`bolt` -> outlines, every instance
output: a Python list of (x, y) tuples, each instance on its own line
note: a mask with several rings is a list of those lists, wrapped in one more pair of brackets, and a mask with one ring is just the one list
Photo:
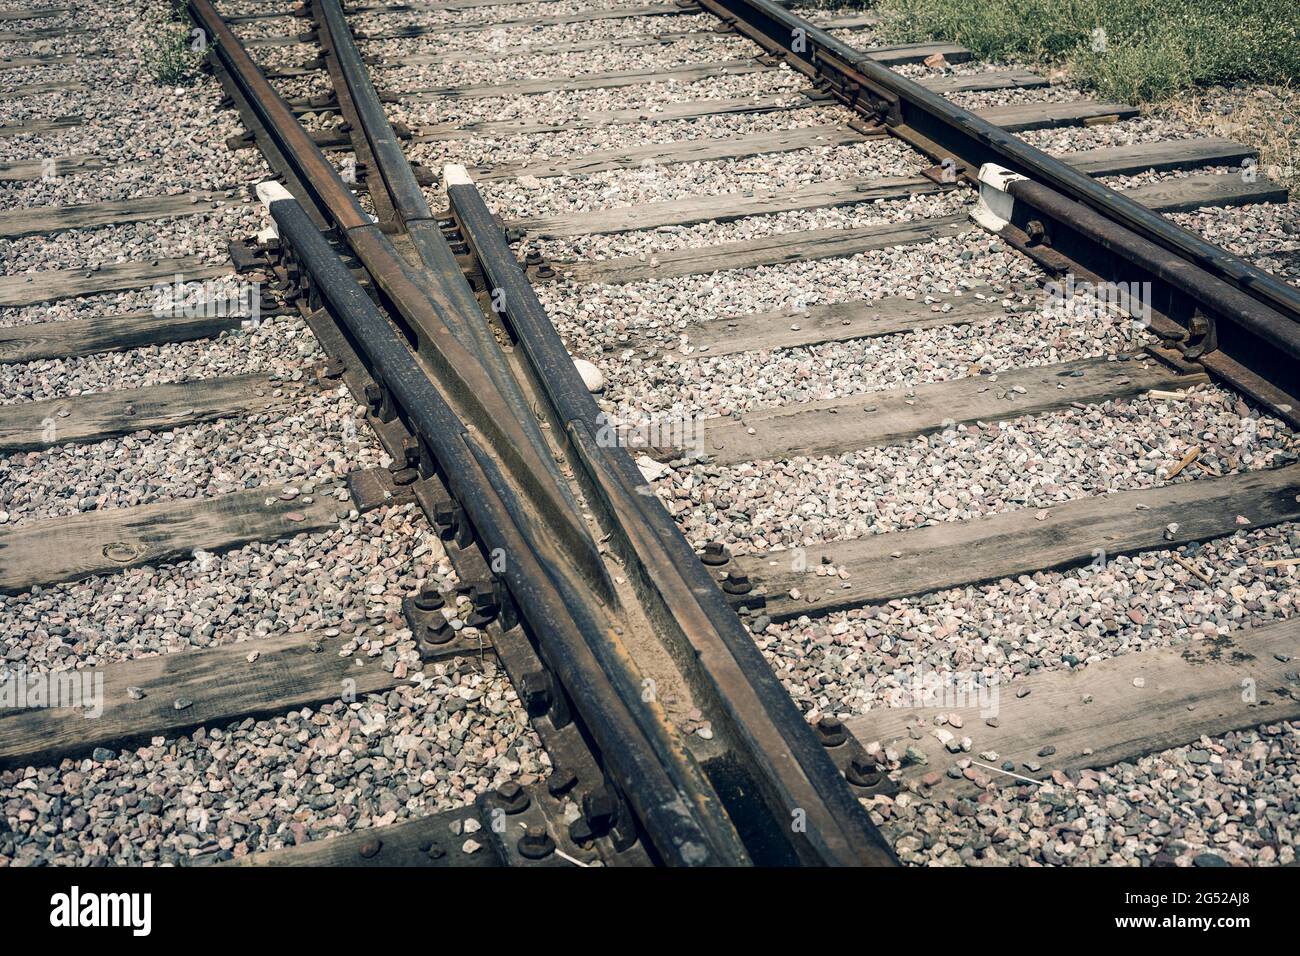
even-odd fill
[(720, 566), (726, 564), (730, 559), (730, 552), (722, 541), (715, 540), (707, 543), (701, 556), (701, 562), (708, 566)]
[(848, 740), (848, 734), (843, 724), (839, 719), (832, 716), (824, 716), (819, 719), (816, 727), (817, 735), (825, 747), (838, 747)]
[(481, 626), (488, 623), (496, 617), (498, 612), (498, 605), (495, 590), (491, 584), (478, 584), (473, 588), (472, 595), (473, 610), (467, 622), (470, 626)]
[(447, 530), (453, 529), (458, 522), (458, 508), (456, 504), (447, 498), (435, 504), (433, 518), (434, 522), (439, 528)]
[(613, 825), (618, 813), (617, 801), (607, 786), (584, 794), (581, 802), (583, 814), (594, 834), (602, 834), (608, 832)]
[(438, 610), (445, 606), (445, 600), (440, 591), (431, 586), (424, 586), (415, 600), (415, 606), (422, 611), (433, 611)]
[(726, 593), (736, 595), (746, 594), (752, 590), (752, 584), (745, 573), (738, 568), (733, 568), (728, 573), (723, 583), (722, 588)]
[(537, 268), (536, 273), (537, 277), (541, 279), (549, 279), (554, 278), (555, 274), (554, 270), (549, 264), (542, 264)]
[(563, 767), (554, 767), (547, 781), (548, 791), (554, 796), (561, 796), (577, 784), (578, 780), (577, 776), (573, 771)]
[(530, 806), (531, 800), (528, 794), (517, 781), (508, 781), (497, 788), (494, 795), (501, 808), (509, 815), (517, 814), (525, 810)]
[(377, 415), (382, 407), (383, 403), (383, 392), (377, 383), (372, 382), (366, 384), (364, 388), (364, 396), (368, 410), (372, 414)]
[(419, 478), (419, 471), (410, 467), (401, 467), (394, 470), (390, 470), (390, 475), (395, 486), (402, 487), (408, 486), (416, 482)]
[(546, 713), (550, 708), (552, 691), (550, 679), (544, 671), (534, 670), (525, 673), (520, 680), (519, 693), (521, 701), (530, 715), (535, 717)]
[(846, 779), (853, 785), (863, 787), (871, 787), (879, 783), (881, 777), (876, 760), (872, 755), (862, 754), (853, 758), (845, 772)]
[(579, 817), (570, 824), (569, 835), (571, 840), (577, 844), (585, 844), (595, 839), (596, 835), (589, 823), (585, 818)]
[(534, 249), (530, 249), (526, 254), (525, 261), (526, 266), (540, 266), (543, 262), (543, 258), (540, 252)]
[(440, 614), (427, 624), (425, 631), (425, 642), (429, 644), (440, 645), (450, 642), (454, 634), (447, 621)]
[(518, 842), (517, 847), (519, 854), (528, 860), (540, 860), (552, 854), (556, 849), (555, 844), (544, 827), (537, 825), (529, 825)]
[(1026, 237), (1030, 243), (1044, 243), (1046, 240), (1046, 229), (1042, 221), (1034, 219), (1027, 223), (1025, 230)]

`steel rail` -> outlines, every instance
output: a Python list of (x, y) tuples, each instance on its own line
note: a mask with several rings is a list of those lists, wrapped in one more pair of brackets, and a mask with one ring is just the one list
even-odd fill
[[(586, 488), (606, 507), (634, 559), (638, 578), (650, 583), (657, 602), (652, 619), (678, 644), (676, 657), (703, 661), (703, 674), (685, 668), (694, 688), (707, 690), (711, 711), (743, 764), (744, 787), (759, 790), (767, 805), (766, 835), (774, 833), (794, 850), (794, 860), (827, 864), (892, 863), (891, 852), (721, 594), (658, 501), (649, 501), (639, 471), (622, 448), (614, 459), (594, 438), (598, 408), (582, 385), (570, 358), (506, 247), (501, 228), (481, 205), (474, 235), (488, 228), (531, 300), (545, 351), (563, 385), (546, 382), (545, 393), (553, 402), (560, 393), (558, 417), (588, 479)], [(395, 219), (386, 227), (434, 226), (430, 210), (392, 131), (335, 0), (316, 0), (312, 7), (342, 112), (373, 163), (387, 203)], [(680, 791), (694, 796), (697, 814), (707, 822), (716, 794), (706, 779), (691, 779), (691, 762), (655, 720), (640, 723)], [(529, 510), (510, 489), (507, 477), (485, 450), (466, 438), (483, 476), (518, 528), (529, 525)], [(633, 665), (610, 642), (589, 640), (590, 648), (624, 700), (643, 691), (639, 680), (629, 680)], [(430, 271), (457, 304), (474, 301), (457, 263), (454, 272), (444, 266), (456, 261), (439, 230), (424, 235), (445, 268)], [(377, 229), (353, 227), (342, 232), (364, 263), (373, 263), (378, 254), (365, 255)], [(565, 600), (581, 606), (585, 597), (560, 576), (552, 580)], [(714, 823), (713, 836), (726, 835), (725, 820)], [(541, 552), (537, 537), (521, 539)], [(564, 559), (552, 550), (547, 556), (558, 565)], [(496, 348), (476, 352), (481, 362)], [(736, 847), (735, 859), (743, 858), (744, 848)], [(461, 315), (464, 328), (477, 326)], [(470, 346), (485, 344), (481, 335)]]
[(281, 235), (312, 280), (312, 289), (374, 371), (378, 370), (412, 431), (432, 444), (449, 488), (467, 511), (486, 547), (502, 549), (510, 557), (500, 572), (526, 619), (547, 622), (543, 644), (548, 660), (582, 710), (590, 733), (599, 741), (606, 768), (629, 799), (665, 861), (689, 866), (737, 861), (732, 856), (718, 854), (714, 837), (704, 832), (627, 710), (621, 706), (607, 677), (582, 639), (563, 633), (571, 610), (567, 596), (554, 586), (543, 566), (553, 555), (538, 552), (519, 530), (520, 510), (498, 463), (476, 440), (396, 330), (366, 294), (303, 209), (286, 191), (284, 197), (269, 197), (268, 207)]
[[(576, 456), (588, 499), (603, 505), (607, 526), (617, 530), (623, 544), (624, 568), (637, 570), (643, 598), (652, 597), (661, 635), (669, 633), (693, 687), (712, 701), (710, 716), (719, 716), (714, 733), (724, 731), (765, 800), (776, 830), (798, 809), (806, 824), (784, 836), (799, 859), (809, 863), (884, 864), (894, 860), (886, 844), (720, 592), (658, 500), (653, 497), (626, 449), (600, 447), (595, 438), (602, 417), (554, 328), (507, 246), (502, 230), (474, 187), (445, 183), (453, 211), (485, 277), (500, 317), (509, 318)], [(427, 224), (432, 214), (388, 121), (337, 0), (311, 0), (328, 49), (357, 114), (362, 134), (369, 143), (392, 206), (403, 225)], [(500, 357), (489, 333), (484, 349)], [(449, 282), (465, 282), (458, 269)], [(470, 322), (485, 333), (488, 325)], [(441, 261), (453, 260), (448, 250)]]
[[(547, 469), (523, 470), (514, 444), (521, 440), (503, 408), (487, 424), (508, 433), (515, 442), (485, 442), (464, 413), (467, 381), (476, 408), (492, 408), (498, 398), (475, 356), (461, 349), (439, 315), (432, 297), (421, 298), (419, 280), (376, 224), (356, 222), (360, 206), (206, 0), (191, 0), (191, 15), (219, 41), (212, 47), (292, 173), (302, 193), (319, 199), (321, 211), (365, 265), (376, 286), (427, 334), (437, 334), (436, 348), (420, 350), (420, 357), (434, 366), (432, 376), (408, 350), (401, 335), (384, 321), (384, 349), (360, 348), (373, 364), (371, 373), (385, 393), (384, 408), (408, 419), (488, 548), (506, 554), (502, 578), (597, 743), (616, 784), (628, 799), (661, 859), (679, 865), (745, 863), (749, 857), (719, 799), (669, 726), (660, 705), (640, 698), (641, 684), (608, 616), (615, 596), (592, 589), (574, 576), (570, 544), (539, 516), (558, 496), (539, 507), (527, 490)], [(363, 293), (336, 257), (328, 263), (320, 257), (329, 246), (298, 204), (282, 199), (274, 203), (290, 246), (312, 248), (312, 292), (330, 302), (342, 321), (361, 312), (372, 336), (382, 314), (366, 312), (355, 296)], [(417, 380), (436, 390), (449, 414), (429, 416), (407, 403), (432, 397), (410, 390)], [(461, 443), (448, 445), (447, 437), (460, 435)]]
[[(1165, 287), (1158, 295), (1167, 324), (1156, 329), (1225, 380), (1300, 428), (1300, 404), (1294, 383), (1300, 380), (1300, 365), (1288, 362), (1280, 367), (1274, 352), (1291, 355), (1300, 327), (1300, 290), (1201, 238), (874, 60), (771, 0), (697, 0), (701, 6), (817, 82), (824, 83), (837, 98), (879, 126), (940, 161), (957, 160), (959, 178), (972, 185), (984, 164), (1001, 166), (1032, 181), (1018, 184), (1022, 225), (1035, 227), (1008, 233), (1003, 237), (1053, 271), (1072, 269), (1108, 281), (1129, 279), (1136, 269)], [(1133, 259), (1115, 253), (1118, 248), (1141, 249), (1141, 258)], [(1186, 266), (1170, 269), (1172, 256), (1181, 259)], [(1217, 348), (1222, 354), (1208, 361), (1201, 357)]]
[(399, 254), (390, 239), (362, 208), (352, 192), (208, 0), (188, 0), (191, 17), (212, 39), (210, 48), (240, 91), (288, 167), (298, 174), (289, 187), (307, 198), (365, 266), (375, 283), (419, 343), (419, 352), (460, 401), (462, 410), (509, 464), (511, 473), (524, 483), (557, 537), (567, 543), (584, 574), (607, 602), (613, 602), (602, 562), (586, 528), (577, 520), (548, 463), (529, 438), (528, 432), (501, 397), (487, 369), (452, 331), (457, 322), (455, 303), (448, 300), (441, 284), (430, 283)]
[[(512, 376), (486, 322), (481, 321), (478, 302), (438, 224), (389, 121), (351, 33), (338, 0), (305, 0), (303, 9), (312, 11), (319, 25), (318, 34), (341, 108), (352, 126), (351, 135), (359, 151), (363, 149), (373, 161), (383, 192), (370, 189), (377, 206), (382, 198), (394, 217), (387, 225), (404, 233), (426, 274), (425, 287), (436, 286), (443, 292), (448, 325), (464, 347), (475, 354), (532, 446), (534, 461), (550, 470), (551, 480), (571, 509), (577, 510), (538, 423)], [(604, 594), (614, 591), (598, 562), (590, 559), (597, 549), (589, 535), (581, 544), (587, 555), (586, 570), (604, 578), (599, 583)]]
[(598, 440), (606, 419), (580, 378), (558, 334), (481, 195), (462, 167), (451, 167), (443, 176), (451, 207), (537, 379), (554, 408), (580, 464), (590, 500), (599, 501), (621, 542), (625, 568), (636, 573), (643, 594), (654, 598), (663, 636), (675, 642), (675, 654), (695, 687), (711, 701), (710, 715), (720, 715), (725, 723), (715, 725), (715, 733), (723, 731), (763, 797), (773, 819), (787, 821), (799, 810), (806, 825), (787, 835), (799, 859), (807, 864), (888, 865), (894, 856), (723, 595), (641, 473), (623, 445)]
[[(353, 131), (368, 147), (396, 220), (393, 224), (411, 238), (431, 280), (441, 284), (458, 307), (457, 325), (465, 331), (465, 343), (473, 350), (538, 451), (538, 459), (549, 467), (557, 481), (561, 473), (541, 433), (540, 425), (509, 368), (456, 257), (438, 225), (396, 137), (337, 0), (310, 0), (304, 5), (314, 12), (340, 104), (355, 120)], [(633, 712), (639, 716), (642, 728), (683, 792), (698, 794), (701, 813), (710, 814), (717, 794), (686, 752), (656, 703), (644, 700), (644, 678), (618, 642), (603, 636), (590, 639), (588, 644)], [(567, 589), (569, 599), (578, 607), (587, 599), (568, 583), (557, 580)], [(562, 481), (558, 486), (576, 512), (577, 507)], [(606, 576), (601, 582), (607, 593), (614, 589)], [(730, 826), (718, 820), (715, 828), (721, 831)], [(552, 556), (553, 564), (564, 564), (562, 556)]]

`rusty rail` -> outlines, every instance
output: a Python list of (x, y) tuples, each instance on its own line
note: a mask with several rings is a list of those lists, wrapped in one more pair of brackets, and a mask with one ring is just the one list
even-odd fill
[(1300, 291), (1210, 243), (863, 54), (772, 0), (698, 0), (699, 5), (801, 72), (882, 131), (897, 136), (954, 171), (960, 181), (977, 186), (980, 169), (991, 163), (1029, 179), (1015, 185), (1016, 213), (1001, 235), (1054, 274), (1073, 272), (1090, 281), (1152, 282), (1154, 331), (1180, 352), (1296, 427), (1300, 425), (1300, 367), (1293, 348), (1300, 330)]

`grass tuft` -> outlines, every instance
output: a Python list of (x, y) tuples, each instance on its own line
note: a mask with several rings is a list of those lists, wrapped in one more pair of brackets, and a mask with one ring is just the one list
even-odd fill
[(896, 43), (940, 39), (963, 44), (983, 59), (1024, 59), (1063, 66), (1075, 81), (1108, 97), (1134, 103), (1165, 100), (1190, 88), (1241, 83), (1280, 84), (1300, 76), (1300, 4), (1291, 0), (882, 0), (874, 5), (885, 15), (885, 30)]
[(146, 70), (157, 84), (169, 86), (187, 86), (195, 80), (203, 55), (191, 35), (192, 24), (186, 14), (184, 4), (173, 0), (167, 0), (146, 12), (143, 46), (140, 57)]

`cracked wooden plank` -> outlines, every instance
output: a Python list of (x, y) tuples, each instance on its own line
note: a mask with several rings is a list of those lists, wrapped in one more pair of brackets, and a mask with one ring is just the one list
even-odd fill
[(971, 227), (965, 214), (849, 229), (827, 229), (789, 232), (759, 239), (666, 251), (642, 257), (635, 255), (595, 261), (552, 263), (556, 271), (578, 283), (616, 284), (851, 256), (892, 246), (926, 242), (967, 232)]
[(172, 500), (131, 507), (110, 508), (72, 516), (34, 520), (0, 529), (0, 593), (18, 594), (39, 586), (75, 581), (145, 565), (156, 565), (190, 558), (197, 549), (214, 553), (236, 548), (255, 541), (274, 540), (332, 528), (355, 506), (350, 497), (341, 500), (336, 496), (343, 483), (321, 484), (311, 496), (282, 497), (283, 485), (265, 486), (211, 497)]
[[(1025, 509), (824, 544), (808, 548), (738, 557), (735, 564), (767, 590), (767, 613), (778, 619), (817, 614), (1086, 563), (1102, 552), (1108, 556), (1171, 548), (1185, 543), (1230, 535), (1244, 528), (1255, 528), (1300, 519), (1300, 465), (1215, 478), (1184, 481), (1157, 488), (1083, 498), (1042, 509)], [(848, 579), (817, 577), (814, 572), (823, 561), (848, 572)], [(798, 598), (789, 597), (792, 588), (801, 592)]]
[(222, 265), (208, 265), (205, 256), (195, 255), (181, 258), (106, 264), (101, 267), (22, 273), (0, 277), (0, 307), (16, 307), (34, 305), (63, 299), (144, 288), (159, 282), (170, 282), (180, 275), (184, 281), (191, 282), (233, 274), (233, 268), (229, 263)]
[[(928, 764), (909, 764), (902, 769), (903, 780), (915, 780), (932, 771), (940, 771), (940, 781), (924, 791), (935, 799), (978, 794), (976, 783), (943, 772), (957, 760), (931, 732), (937, 712), (963, 716), (963, 728), (953, 734), (971, 737), (973, 758), (986, 751), (997, 752), (996, 768), (1009, 759), (1020, 776), (1045, 779), (1053, 772), (1105, 767), (1236, 730), (1300, 717), (1300, 684), (1286, 676), (1296, 668), (1285, 660), (1300, 656), (1300, 616), (1279, 623), (1235, 630), (1219, 638), (1194, 637), (1187, 645), (1124, 654), (1079, 668), (1041, 672), (1015, 682), (978, 686), (963, 700), (937, 701), (930, 706), (880, 707), (844, 723), (862, 743), (878, 742), (902, 750), (914, 746), (926, 755)], [(974, 773), (997, 785), (1017, 785), (1020, 781), (995, 771), (973, 766)], [(923, 718), (919, 739), (912, 738), (908, 728)], [(985, 722), (996, 716), (996, 728)]]
[[(757, 460), (841, 454), (856, 449), (900, 443), (964, 423), (1002, 421), (1064, 409), (1076, 403), (1091, 404), (1137, 396), (1154, 389), (1173, 391), (1209, 381), (1205, 373), (1179, 374), (1156, 362), (1118, 361), (1094, 358), (1079, 361), (1002, 371), (994, 375), (975, 375), (903, 389), (896, 388), (841, 398), (751, 410), (739, 418), (704, 418), (703, 451), (721, 465)], [(986, 303), (982, 305), (986, 316), (992, 312)]]
[(85, 443), (143, 431), (163, 431), (222, 418), (250, 415), (272, 409), (287, 409), (318, 388), (313, 384), (270, 382), (267, 375), (257, 373), (89, 393), (63, 398), (0, 405), (0, 452), (29, 451), (64, 445)]

